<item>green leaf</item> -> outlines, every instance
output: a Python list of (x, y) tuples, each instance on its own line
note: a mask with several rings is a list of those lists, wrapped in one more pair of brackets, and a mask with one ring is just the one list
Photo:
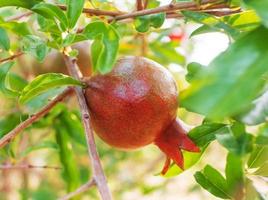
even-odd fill
[(203, 154), (206, 148), (203, 148), (201, 152), (200, 153), (196, 153), (185, 151), (183, 152), (184, 164), (184, 170), (183, 170), (175, 164), (173, 164), (164, 176), (164, 177), (168, 177), (168, 178), (176, 176), (180, 174), (186, 170), (190, 168), (198, 162)]
[(61, 116), (61, 119), (62, 121), (65, 125), (68, 131), (68, 133), (69, 137), (73, 139), (73, 141), (74, 141), (83, 146), (86, 147), (86, 140), (84, 133), (84, 129), (81, 122), (81, 119), (77, 112), (73, 111), (68, 111), (68, 108), (66, 107), (63, 112)]
[(28, 83), (27, 81), (18, 75), (14, 73), (10, 72), (8, 75), (7, 80), (10, 86), (10, 88), (12, 88), (14, 90), (19, 91), (23, 90), (23, 89)]
[(27, 23), (25, 22), (20, 22), (22, 23), (17, 22), (13, 22), (13, 21), (11, 22), (0, 22), (0, 27), (5, 28), (5, 29), (10, 31), (20, 36), (23, 36), (31, 34), (31, 32), (29, 28)]
[(253, 140), (253, 136), (245, 132), (245, 130), (236, 130), (236, 125), (232, 125), (230, 128), (230, 126), (224, 127), (225, 131), (223, 131), (219, 134), (216, 134), (216, 138), (218, 142), (226, 148), (227, 148), (229, 152), (233, 153), (240, 156), (250, 152), (252, 150)]
[(256, 125), (264, 122), (267, 121), (268, 113), (268, 92), (267, 90), (264, 94), (252, 102), (252, 104), (251, 109), (247, 111), (241, 115), (238, 116), (239, 120), (248, 125)]
[(212, 141), (216, 139), (216, 134), (220, 134), (226, 130), (225, 128), (226, 126), (225, 124), (215, 123), (205, 123), (199, 126), (198, 126), (191, 130), (190, 131), (188, 135), (194, 142), (196, 144), (200, 147), (203, 147), (210, 143)]
[(101, 56), (99, 55), (102, 55), (104, 51), (105, 45), (104, 47), (103, 40), (103, 34), (101, 34), (97, 36), (96, 37), (93, 43), (92, 42), (91, 51), (92, 61), (93, 67), (93, 71), (98, 71), (98, 67), (102, 61), (101, 60)]
[(47, 46), (46, 42), (44, 41), (40, 38), (36, 36), (32, 35), (28, 35), (24, 37), (23, 36), (22, 45), (22, 51), (26, 53), (28, 53), (33, 56), (40, 62), (42, 62), (45, 58), (49, 51), (49, 49)]
[(173, 42), (160, 42), (157, 38), (156, 41), (150, 43), (149, 46), (151, 50), (154, 55), (152, 58), (154, 60), (164, 65), (165, 64), (175, 63), (177, 64), (184, 65), (185, 63), (185, 57), (182, 55), (176, 50), (177, 46), (177, 45), (175, 46), (171, 43)]
[(260, 145), (268, 145), (268, 125), (267, 122), (264, 126), (260, 127), (258, 134), (255, 141), (255, 144)]
[(205, 115), (210, 119), (222, 119), (225, 117), (232, 116), (240, 112), (244, 109), (258, 96), (264, 85), (265, 81), (263, 78), (268, 72), (268, 50), (266, 45), (263, 41), (268, 40), (268, 30), (263, 27), (260, 27), (239, 39), (235, 42), (224, 52), (214, 59), (207, 68), (203, 69), (198, 75), (198, 78), (194, 80), (189, 88), (182, 92), (180, 96), (181, 100), (181, 105), (191, 111)]
[(69, 28), (73, 28), (75, 26), (78, 19), (82, 12), (84, 4), (84, 0), (67, 0), (67, 15), (69, 22)]
[(4, 117), (3, 119), (3, 116), (0, 120), (0, 138), (3, 137), (3, 136), (14, 128), (17, 126), (15, 125), (17, 125), (24, 120), (25, 116), (23, 116), (19, 113), (15, 113), (17, 114), (12, 114)]
[(181, 11), (181, 12), (186, 18), (194, 21), (205, 25), (213, 30), (221, 32), (223, 31), (228, 34), (233, 38), (237, 38), (240, 34), (240, 32), (229, 25), (223, 21), (221, 19), (209, 14), (200, 12), (186, 11)]
[(48, 74), (43, 74), (38, 76), (23, 89), (23, 91), (22, 91), (19, 99), (20, 103), (25, 103), (34, 97), (45, 92), (46, 91), (50, 90), (52, 88), (63, 86), (71, 85), (75, 85), (82, 86), (82, 84), (81, 82), (70, 77), (66, 75), (57, 73), (46, 73)]
[(267, 27), (268, 27), (268, 12), (267, 14), (268, 7), (268, 1), (264, 0), (257, 0), (259, 1), (253, 0), (244, 0), (244, 1), (246, 4), (247, 5), (255, 10), (262, 20), (263, 24)]
[(161, 27), (165, 20), (166, 14), (164, 13), (156, 13), (158, 14), (153, 14), (141, 16), (136, 17), (134, 20), (134, 25), (137, 31), (143, 33), (148, 31), (150, 27), (158, 28)]
[(52, 4), (44, 3), (40, 3), (36, 5), (31, 9), (35, 12), (39, 14), (48, 19), (53, 19), (56, 23), (57, 19), (60, 23), (60, 26), (63, 32), (64, 31), (67, 29), (68, 25), (68, 20), (63, 11), (57, 6)]
[(228, 188), (228, 190), (234, 195), (232, 196), (236, 196), (237, 193), (240, 193), (244, 186), (244, 178), (243, 163), (241, 157), (233, 154), (232, 153), (228, 153), (226, 166), (225, 171)]
[(80, 174), (78, 168), (77, 163), (75, 159), (75, 155), (72, 148), (72, 144), (70, 139), (68, 135), (68, 130), (64, 123), (62, 122), (60, 118), (55, 121), (54, 127), (56, 132), (56, 140), (59, 147), (59, 154), (61, 163), (64, 170), (63, 172), (63, 176), (67, 185), (68, 189), (67, 188), (68, 192), (75, 190), (80, 184)]
[(9, 38), (5, 29), (1, 28), (0, 29), (0, 48), (4, 50), (8, 51), (10, 47), (10, 42)]
[(247, 163), (248, 167), (251, 168), (258, 168), (262, 166), (266, 161), (267, 163), (268, 153), (268, 146), (256, 146), (254, 150), (251, 154)]
[(43, 92), (45, 93), (39, 94), (40, 95), (34, 97), (28, 101), (27, 101), (25, 105), (27, 109), (27, 113), (29, 114), (33, 114), (37, 112), (46, 105), (54, 98), (61, 93), (62, 93), (65, 88), (64, 87), (61, 87), (57, 88), (52, 88), (46, 91)]
[(260, 19), (257, 15), (255, 11), (251, 10), (247, 10), (242, 12), (234, 14), (221, 17), (220, 19), (234, 28), (239, 30), (242, 31), (250, 31), (256, 28), (260, 25)]
[(268, 177), (268, 161), (267, 161), (263, 163), (264, 164), (260, 166), (254, 173), (254, 175), (263, 176), (264, 177)]
[(189, 72), (185, 75), (187, 76), (185, 77), (188, 82), (192, 82), (190, 81), (194, 80), (195, 75), (201, 70), (204, 66), (198, 63), (194, 62), (191, 62), (193, 63), (189, 63), (187, 66), (187, 71)]
[(205, 189), (212, 194), (220, 198), (227, 199), (232, 199), (232, 197), (228, 194), (228, 190), (226, 181), (222, 175), (215, 169), (213, 168), (209, 165), (208, 165), (204, 168), (203, 172), (196, 172), (194, 176), (196, 181)]
[(40, 3), (43, 0), (0, 0), (0, 7), (13, 6), (26, 8), (30, 9), (32, 7), (36, 4)]
[(1, 65), (0, 66), (0, 92), (1, 92), (5, 95), (9, 97), (15, 97), (19, 95), (19, 92), (14, 90), (9, 87), (8, 81), (8, 77), (9, 71), (12, 66), (15, 63), (13, 62), (8, 62), (6, 63), (5, 63)]
[(44, 141), (40, 143), (32, 146), (30, 146), (21, 152), (20, 155), (21, 158), (24, 157), (30, 153), (37, 150), (44, 149), (48, 149), (46, 148), (58, 150), (58, 146), (55, 142), (49, 141)]
[[(253, 10), (248, 10), (246, 11), (230, 15), (225, 16), (218, 18), (221, 21), (230, 26), (234, 29), (238, 31), (238, 30), (242, 32), (249, 31), (250, 31), (256, 28), (260, 25), (260, 19), (257, 15)], [(193, 36), (204, 33), (219, 31), (221, 31), (213, 26), (213, 20), (208, 21), (210, 22), (206, 21), (212, 25), (204, 25), (200, 27), (192, 32), (191, 36)]]
[(115, 62), (119, 46), (119, 36), (117, 32), (114, 28), (114, 27), (110, 25), (103, 22), (98, 21), (90, 23), (86, 26), (82, 34), (86, 39), (93, 40), (97, 40), (97, 42), (94, 42), (92, 46), (93, 58), (92, 58), (94, 66), (93, 66), (95, 70), (103, 74), (110, 72)]

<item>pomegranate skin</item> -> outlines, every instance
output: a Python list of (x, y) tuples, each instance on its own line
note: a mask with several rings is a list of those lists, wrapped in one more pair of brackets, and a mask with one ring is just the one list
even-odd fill
[(154, 61), (141, 57), (128, 56), (119, 59), (110, 73), (103, 75), (97, 75), (91, 78), (87, 82), (88, 86), (85, 91), (85, 94), (90, 111), (92, 125), (95, 131), (101, 139), (110, 145), (122, 149), (136, 149), (154, 142), (176, 118), (176, 111), (178, 106), (178, 102), (177, 98), (178, 94), (176, 84), (171, 74), (163, 67)]

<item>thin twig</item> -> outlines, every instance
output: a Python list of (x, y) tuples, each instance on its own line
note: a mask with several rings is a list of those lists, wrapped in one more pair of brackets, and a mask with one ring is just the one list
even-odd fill
[[(239, 13), (241, 12), (241, 9), (224, 10), (223, 11), (221, 10), (213, 10), (215, 9), (211, 10), (210, 9), (208, 10), (204, 10), (200, 11), (200, 12), (209, 14), (220, 17), (223, 16)], [(184, 16), (180, 13), (168, 13), (166, 17), (167, 19), (176, 18), (183, 18)]]
[(30, 117), (26, 120), (21, 123), (16, 127), (0, 139), (0, 149), (2, 148), (18, 135), (20, 132), (38, 120), (46, 114), (58, 103), (68, 96), (73, 92), (73, 88), (71, 87), (68, 88), (54, 99), (51, 101), (43, 108), (38, 112)]
[[(83, 8), (82, 13), (91, 14), (89, 15), (103, 16), (101, 15), (106, 16), (117, 16), (123, 14), (123, 12), (113, 11), (100, 10), (98, 9)], [(67, 10), (67, 7), (64, 5), (56, 5), (63, 10)]]
[(0, 170), (4, 170), (19, 169), (48, 169), (59, 170), (63, 168), (56, 166), (49, 166), (45, 165), (43, 166), (39, 166), (28, 164), (19, 165), (3, 164), (5, 165), (0, 165)]
[(86, 191), (90, 188), (96, 185), (96, 183), (94, 179), (92, 179), (86, 183), (78, 188), (78, 189), (70, 193), (65, 196), (58, 199), (59, 200), (68, 200), (75, 196), (80, 194)]
[[(91, 126), (90, 119), (89, 111), (84, 94), (84, 93), (82, 89), (83, 88), (77, 87), (75, 89), (81, 113), (82, 119), (83, 124), (86, 136), (87, 145), (88, 147), (88, 151), (92, 166), (93, 170), (93, 177), (95, 180), (99, 191), (102, 198), (102, 200), (110, 200), (112, 199), (110, 191), (108, 186), (107, 181), (102, 168), (96, 147), (95, 141), (94, 138), (93, 130)], [(63, 54), (64, 59), (70, 75), (79, 80), (83, 77), (78, 67), (75, 59), (68, 56), (69, 55)]]
[(11, 21), (15, 21), (25, 17), (27, 17), (33, 14), (33, 12), (29, 11), (28, 12), (22, 13), (18, 15), (14, 16), (12, 16), (8, 18), (7, 19), (6, 21), (10, 22)]
[(0, 60), (0, 63), (7, 61), (9, 61), (21, 56), (21, 55), (25, 54), (22, 52), (18, 52), (20, 53), (17, 53), (11, 56)]
[[(117, 21), (129, 18), (133, 18), (136, 17), (150, 14), (154, 14), (164, 12), (178, 10), (183, 10), (191, 8), (196, 8), (201, 7), (194, 2), (178, 2), (180, 3), (175, 3), (163, 6), (161, 6), (156, 8), (143, 10), (125, 14), (119, 15), (114, 17), (113, 20)], [(203, 0), (201, 5), (213, 3), (219, 1), (211, 0)]]

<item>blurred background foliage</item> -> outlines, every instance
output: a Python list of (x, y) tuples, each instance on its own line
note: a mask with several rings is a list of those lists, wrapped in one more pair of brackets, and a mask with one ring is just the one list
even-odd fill
[[(113, 22), (110, 31), (116, 31), (120, 37), (118, 56), (129, 55), (144, 56), (156, 61), (168, 68), (176, 80), (180, 91), (184, 90), (180, 97), (182, 107), (178, 109), (178, 116), (187, 123), (197, 127), (190, 131), (189, 135), (202, 149), (201, 153), (184, 152), (186, 171), (182, 172), (177, 166), (173, 165), (165, 177), (158, 175), (165, 160), (164, 156), (155, 146), (151, 145), (139, 150), (126, 152), (111, 148), (96, 137), (99, 155), (115, 200), (173, 200), (178, 199), (189, 200), (238, 199), (255, 200), (268, 198), (268, 170), (267, 81), (268, 49), (265, 41), (268, 41), (267, 14), (268, 5), (264, 0), (259, 3), (250, 0), (240, 1), (228, 1), (231, 6), (242, 6), (243, 12), (217, 17), (208, 13), (185, 11), (176, 19), (168, 18), (163, 14), (147, 17), (138, 17), (131, 21)], [(64, 103), (58, 104), (50, 113), (23, 131), (15, 140), (0, 151), (0, 168), (6, 165), (21, 165), (54, 166), (54, 168), (0, 169), (0, 200), (48, 200), (53, 200), (75, 189), (89, 180), (91, 173), (84, 134), (80, 116), (75, 97), (71, 97)], [(0, 57), (4, 58), (22, 50), (25, 54), (17, 58), (7, 76), (7, 71), (12, 66), (1, 66), (0, 71), (1, 92), (0, 97), (0, 138), (10, 131), (18, 124), (37, 111), (63, 90), (63, 86), (51, 89), (33, 98), (23, 105), (10, 96), (12, 92), (5, 88), (6, 77), (10, 87), (15, 91), (20, 91), (38, 75), (52, 72), (68, 74), (64, 61), (59, 50), (63, 47), (72, 44), (80, 68), (84, 76), (89, 76), (95, 71), (106, 72), (107, 69), (98, 69), (98, 57), (91, 53), (92, 42), (84, 41), (74, 44), (72, 33), (63, 41), (58, 41), (64, 25), (64, 19), (59, 20), (60, 28), (48, 23), (42, 14), (34, 14), (12, 21), (12, 16), (27, 12), (25, 8), (3, 7), (0, 11)], [(131, 0), (124, 1), (90, 0), (83, 7), (114, 11), (130, 12), (136, 9), (135, 1)], [(112, 44), (108, 37), (97, 39), (89, 32), (83, 33), (96, 45), (96, 41), (101, 40), (110, 53), (116, 52), (116, 43)], [(87, 15), (81, 15), (76, 27), (85, 27), (88, 23), (97, 21), (99, 17)], [(98, 193), (95, 187), (73, 199), (98, 199)], [(168, 1), (149, 0), (146, 8), (155, 8), (170, 2)], [(64, 0), (46, 2), (55, 4), (65, 4)], [(106, 65), (101, 59), (100, 64)], [(0, 5), (6, 3), (0, 0)], [(221, 53), (229, 46), (226, 52)], [(221, 55), (214, 59), (217, 54)], [(100, 18), (105, 21), (105, 17)]]

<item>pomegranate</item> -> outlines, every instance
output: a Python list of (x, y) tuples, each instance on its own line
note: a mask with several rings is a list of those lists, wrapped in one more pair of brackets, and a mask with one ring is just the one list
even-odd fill
[(178, 119), (176, 119), (176, 112), (178, 105), (178, 94), (176, 84), (171, 74), (163, 67), (159, 64), (151, 60), (141, 57), (127, 56), (118, 60), (113, 70), (109, 74), (92, 76), (87, 82), (87, 86), (85, 93), (90, 112), (92, 124), (95, 131), (103, 141), (114, 147), (122, 149), (136, 149), (152, 143), (156, 145), (166, 154), (167, 159), (161, 174), (165, 174), (169, 168), (171, 159), (180, 167), (183, 169), (183, 157), (180, 149), (194, 152), (198, 152), (199, 148), (188, 138)]

